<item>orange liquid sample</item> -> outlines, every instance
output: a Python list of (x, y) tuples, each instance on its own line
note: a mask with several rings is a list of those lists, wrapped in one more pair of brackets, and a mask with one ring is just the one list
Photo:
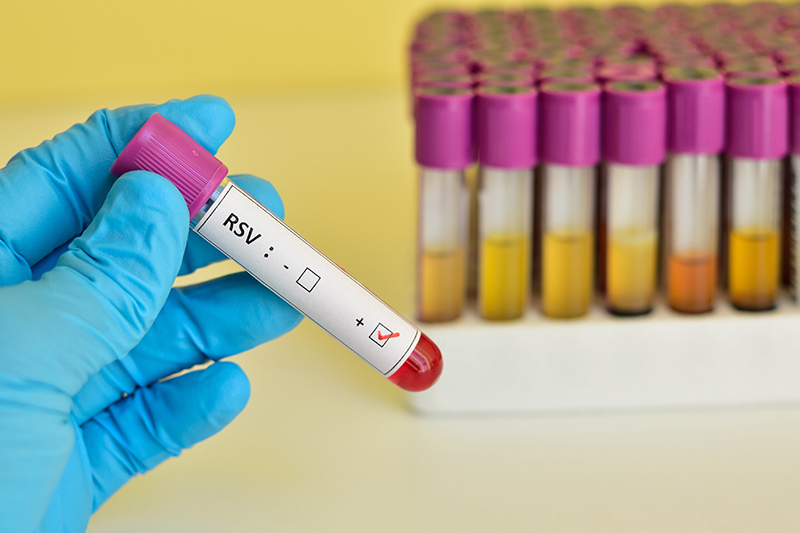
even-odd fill
[(741, 309), (757, 311), (772, 309), (775, 305), (779, 274), (779, 238), (776, 230), (767, 228), (748, 228), (731, 232), (729, 242), (729, 289), (732, 304)]
[(423, 252), (420, 261), (418, 304), (419, 320), (429, 322), (438, 322), (452, 320), (460, 316), (464, 304), (465, 282), (465, 255), (463, 249), (430, 249)]
[(668, 296), (669, 304), (674, 310), (685, 313), (699, 313), (712, 311), (716, 294), (717, 276), (717, 260), (715, 255), (686, 253), (670, 255), (668, 267)]

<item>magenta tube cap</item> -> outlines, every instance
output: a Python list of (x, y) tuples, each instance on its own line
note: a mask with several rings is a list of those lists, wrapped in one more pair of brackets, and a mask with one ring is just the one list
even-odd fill
[(789, 99), (789, 119), (790, 153), (794, 155), (800, 155), (800, 77), (796, 76), (787, 80)]
[(613, 82), (605, 87), (603, 98), (603, 156), (606, 161), (625, 165), (648, 166), (660, 164), (665, 160), (666, 138), (666, 91), (659, 82)]
[(664, 75), (667, 91), (667, 150), (672, 153), (697, 154), (717, 154), (723, 151), (725, 139), (725, 86), (722, 77), (713, 69), (692, 67), (673, 67), (666, 69)]
[(481, 166), (511, 169), (534, 167), (536, 162), (537, 91), (531, 87), (523, 87), (502, 86), (500, 87), (482, 87), (477, 92), (477, 123), (478, 155)]
[(760, 159), (770, 159), (781, 158), (787, 154), (788, 144), (787, 93), (786, 85), (781, 79), (769, 78), (737, 78), (726, 81), (727, 114), (728, 118), (727, 153), (730, 157)]
[(596, 84), (568, 84), (546, 83), (540, 88), (540, 157), (543, 163), (571, 166), (594, 166), (600, 161), (600, 110), (601, 90)]
[(131, 140), (110, 169), (111, 174), (117, 177), (134, 170), (145, 170), (158, 174), (167, 179), (177, 187), (186, 200), (189, 211), (190, 219), (194, 217), (227, 175), (228, 171), (226, 166), (177, 126), (157, 113), (154, 113)]
[(417, 162), (423, 166), (442, 169), (464, 169), (473, 162), (473, 92), (467, 89), (420, 87), (415, 90), (415, 108), (416, 130), (415, 150)]

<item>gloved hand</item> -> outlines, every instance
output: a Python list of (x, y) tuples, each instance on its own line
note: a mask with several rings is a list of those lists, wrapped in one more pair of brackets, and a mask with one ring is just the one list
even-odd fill
[[(158, 381), (194, 365), (236, 354), (283, 334), (298, 324), (302, 316), (244, 272), (185, 289), (170, 289), (176, 277), (223, 258), (221, 254), (188, 229), (188, 209), (178, 190), (166, 180), (148, 172), (130, 172), (116, 181), (108, 171), (119, 152), (154, 111), (177, 124), (213, 154), (233, 130), (234, 116), (225, 100), (204, 96), (157, 106), (148, 105), (101, 111), (42, 145), (17, 154), (0, 173), (0, 403), (0, 532), (84, 531), (93, 512), (134, 474), (142, 473), (220, 430), (242, 410), (249, 397), (249, 381), (237, 365), (224, 361), (164, 382)], [(232, 179), (276, 213), (283, 214), (282, 203), (271, 185), (250, 175)]]

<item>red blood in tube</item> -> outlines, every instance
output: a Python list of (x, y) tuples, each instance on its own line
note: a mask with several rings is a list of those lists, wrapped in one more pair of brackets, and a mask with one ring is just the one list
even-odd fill
[(388, 378), (392, 382), (404, 390), (415, 392), (425, 390), (432, 386), (440, 376), (443, 366), (443, 362), (440, 350), (424, 333), (420, 333), (420, 338), (417, 345), (412, 353), (398, 370)]

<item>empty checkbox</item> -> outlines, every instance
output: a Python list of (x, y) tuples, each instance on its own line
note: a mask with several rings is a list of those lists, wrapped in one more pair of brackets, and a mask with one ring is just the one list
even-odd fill
[(311, 292), (317, 284), (321, 278), (318, 275), (308, 268), (306, 268), (301, 275), (297, 280), (297, 284), (304, 288), (306, 291)]

